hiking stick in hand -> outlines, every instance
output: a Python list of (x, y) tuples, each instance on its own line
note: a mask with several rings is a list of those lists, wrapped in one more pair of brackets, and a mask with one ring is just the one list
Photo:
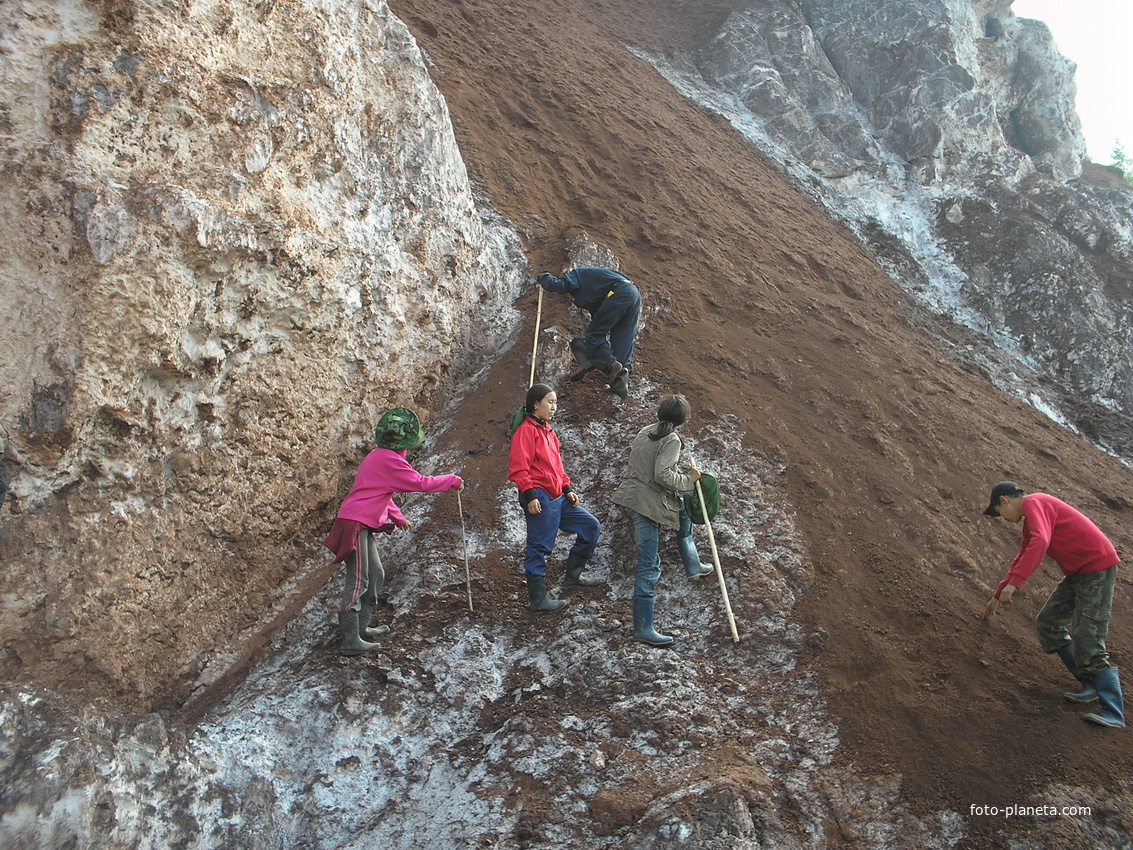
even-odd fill
[(469, 611), (473, 612), (473, 604), (471, 586), (467, 538), (460, 491), (457, 491), (458, 507), (462, 531), (464, 554), (464, 558), (466, 573), (466, 586)]
[(529, 389), (534, 383), (538, 338), (540, 327), (543, 296), (544, 289), (539, 285), (536, 322), (535, 327), (533, 349), (529, 381)]
[(730, 603), (723, 573), (710, 521), (707, 514), (707, 507), (699, 478), (696, 482), (696, 490), (699, 497), (716, 573), (725, 608), (730, 629), (734, 643), (739, 643), (739, 637)]

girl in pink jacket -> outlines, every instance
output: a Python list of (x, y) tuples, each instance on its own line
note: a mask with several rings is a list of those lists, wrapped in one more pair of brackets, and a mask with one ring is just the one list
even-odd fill
[(335, 563), (346, 562), (346, 576), (342, 607), (339, 614), (340, 654), (349, 656), (361, 654), (378, 646), (373, 640), (389, 632), (389, 626), (369, 627), (372, 610), (385, 579), (385, 573), (376, 548), (374, 533), (392, 533), (395, 528), (406, 529), (410, 526), (393, 500), (394, 493), (433, 492), (463, 489), (463, 480), (457, 475), (423, 476), (411, 467), (406, 458), (407, 450), (421, 444), (425, 436), (417, 415), (407, 408), (393, 408), (382, 417), (374, 431), (377, 445), (361, 463), (351, 490), (344, 500), (324, 545), (335, 554)]

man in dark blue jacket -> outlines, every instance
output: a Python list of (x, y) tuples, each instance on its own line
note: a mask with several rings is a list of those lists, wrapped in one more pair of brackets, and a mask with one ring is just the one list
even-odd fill
[(570, 378), (575, 381), (591, 369), (601, 372), (609, 383), (611, 390), (623, 398), (628, 397), (628, 367), (631, 360), (641, 309), (641, 296), (638, 287), (625, 276), (609, 268), (584, 267), (572, 269), (559, 278), (547, 273), (539, 274), (538, 283), (546, 291), (563, 294), (592, 316), (584, 336), (571, 344), (580, 368)]

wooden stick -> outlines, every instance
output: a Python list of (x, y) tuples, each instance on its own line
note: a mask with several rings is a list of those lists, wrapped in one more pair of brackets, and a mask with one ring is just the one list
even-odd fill
[(696, 488), (700, 503), (714, 563), (715, 569), (725, 608), (730, 629), (734, 643), (739, 643), (739, 637), (730, 603), (723, 573), (711, 525), (707, 513), (707, 506), (699, 478), (696, 482)]
[(529, 389), (534, 383), (535, 372), (536, 366), (536, 356), (538, 344), (538, 337), (540, 329), (542, 303), (544, 289), (539, 285), (538, 299), (533, 348), (529, 381)]
[(468, 551), (467, 537), (461, 499), (460, 491), (457, 489), (458, 508), (461, 524), (464, 547), (464, 559), (466, 571), (466, 585), (469, 611), (473, 612), (473, 601), (472, 597)]

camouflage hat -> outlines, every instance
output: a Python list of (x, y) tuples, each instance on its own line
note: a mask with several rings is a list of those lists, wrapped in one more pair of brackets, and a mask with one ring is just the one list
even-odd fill
[(704, 498), (704, 507), (702, 508), (701, 502), (696, 490), (684, 499), (687, 513), (694, 524), (705, 525), (705, 511), (709, 521), (714, 520), (719, 510), (720, 498), (720, 491), (717, 479), (709, 474), (703, 473), (699, 482)]
[(392, 409), (383, 415), (375, 429), (374, 435), (375, 441), (379, 447), (396, 450), (415, 448), (423, 442), (425, 435), (419, 419), (413, 411), (407, 408), (399, 407)]

